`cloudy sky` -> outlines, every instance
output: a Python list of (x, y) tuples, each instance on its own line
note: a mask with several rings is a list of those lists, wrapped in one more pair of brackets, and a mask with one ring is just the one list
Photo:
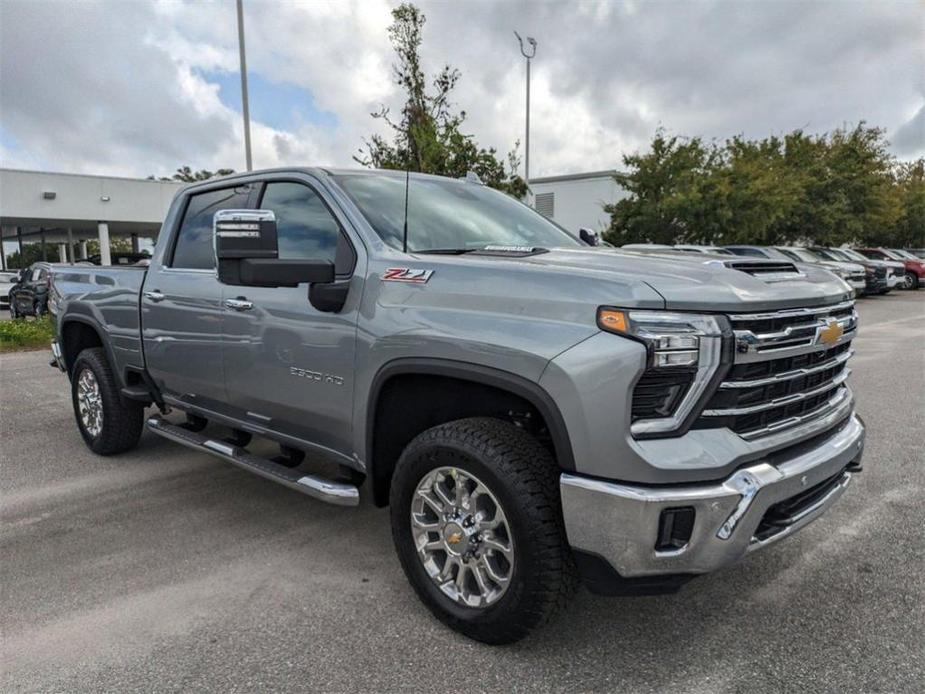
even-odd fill
[[(886, 129), (897, 157), (925, 156), (925, 5), (917, 0), (853, 2), (529, 2), (480, 0), (476, 2), (419, 2), (426, 14), (424, 58), (430, 73), (446, 62), (462, 71), (455, 102), (469, 113), (468, 129), (482, 143), (506, 152), (523, 133), (524, 67), (512, 30), (536, 37), (540, 46), (534, 63), (531, 173), (536, 176), (618, 167), (621, 154), (642, 149), (659, 125), (674, 133), (722, 138), (739, 132), (756, 137), (798, 128), (818, 133), (863, 120)], [(136, 176), (171, 173), (177, 166), (244, 169), (234, 0), (188, 2), (135, 0), (75, 2), (0, 0), (0, 166)], [(386, 35), (393, 3), (385, 0), (244, 1), (255, 165), (345, 165), (376, 126), (368, 114), (383, 104), (399, 107), (400, 97), (389, 77), (393, 54)]]

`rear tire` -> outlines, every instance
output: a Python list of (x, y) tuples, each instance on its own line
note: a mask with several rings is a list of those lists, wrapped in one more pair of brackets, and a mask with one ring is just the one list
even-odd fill
[(87, 348), (78, 355), (71, 373), (72, 401), (78, 428), (87, 446), (95, 453), (105, 456), (121, 453), (136, 446), (143, 430), (144, 416), (144, 405), (138, 402), (122, 399), (119, 386), (103, 348)]
[[(470, 418), (439, 425), (420, 434), (404, 450), (394, 470), (390, 494), (392, 535), (403, 569), (418, 596), (441, 622), (470, 638), (490, 644), (505, 644), (519, 640), (550, 619), (567, 601), (579, 583), (562, 521), (558, 468), (551, 454), (534, 438), (513, 424), (490, 418)], [(455, 492), (459, 479), (469, 480), (461, 488), (464, 502), (457, 506), (460, 496), (444, 507), (446, 515), (427, 510), (437, 518), (453, 517), (458, 521), (438, 521), (439, 529), (421, 531), (422, 515), (411, 504), (431, 480), (441, 480)], [(465, 587), (459, 591), (450, 584), (459, 580), (460, 563), (469, 564)], [(500, 507), (501, 513), (474, 512), (484, 502)], [(438, 497), (435, 483), (428, 495), (442, 506), (448, 493)], [(504, 531), (481, 531), (482, 527), (498, 528), (497, 518), (504, 518)], [(499, 557), (498, 542), (505, 546), (512, 561)], [(429, 550), (422, 545), (444, 542), (446, 549)], [(457, 580), (441, 577), (448, 570)], [(507, 580), (494, 581), (497, 573)]]

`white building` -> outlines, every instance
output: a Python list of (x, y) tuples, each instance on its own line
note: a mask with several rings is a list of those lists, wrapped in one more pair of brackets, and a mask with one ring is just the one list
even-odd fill
[(109, 236), (130, 238), (136, 252), (143, 240), (156, 238), (171, 201), (181, 183), (117, 177), (0, 169), (0, 264), (5, 269), (7, 253), (27, 243), (43, 243), (48, 261), (71, 262), (86, 257), (86, 241), (93, 238), (100, 241), (100, 253), (103, 264), (110, 264)]
[(611, 217), (603, 210), (604, 205), (612, 204), (628, 195), (613, 179), (614, 170), (592, 172), (546, 177), (531, 179), (530, 185), (536, 210), (551, 218), (571, 232), (577, 233), (580, 228), (588, 228), (595, 232), (604, 231), (609, 225)]

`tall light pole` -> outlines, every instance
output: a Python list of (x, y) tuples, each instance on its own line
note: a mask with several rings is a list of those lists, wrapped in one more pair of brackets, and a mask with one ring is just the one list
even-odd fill
[(536, 54), (537, 42), (533, 37), (527, 37), (526, 41), (529, 46), (529, 50), (525, 49), (523, 39), (516, 30), (514, 33), (519, 42), (520, 50), (526, 61), (526, 107), (525, 130), (525, 172), (524, 177), (525, 181), (529, 186), (529, 163), (530, 149), (529, 145), (530, 125), (530, 75), (531, 61)]
[(246, 63), (245, 50), (243, 6), (243, 0), (237, 0), (237, 20), (239, 47), (242, 102), (242, 106), (244, 125), (244, 132), (246, 163), (247, 172), (252, 170), (252, 163), (250, 129)]

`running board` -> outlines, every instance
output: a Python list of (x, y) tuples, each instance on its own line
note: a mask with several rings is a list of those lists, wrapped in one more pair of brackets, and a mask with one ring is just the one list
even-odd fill
[(325, 502), (343, 506), (357, 506), (359, 502), (359, 491), (357, 487), (349, 484), (334, 482), (320, 477), (303, 473), (250, 453), (245, 449), (221, 440), (216, 440), (172, 424), (159, 416), (153, 416), (147, 420), (147, 428), (158, 435), (196, 450), (212, 454), (244, 469)]

